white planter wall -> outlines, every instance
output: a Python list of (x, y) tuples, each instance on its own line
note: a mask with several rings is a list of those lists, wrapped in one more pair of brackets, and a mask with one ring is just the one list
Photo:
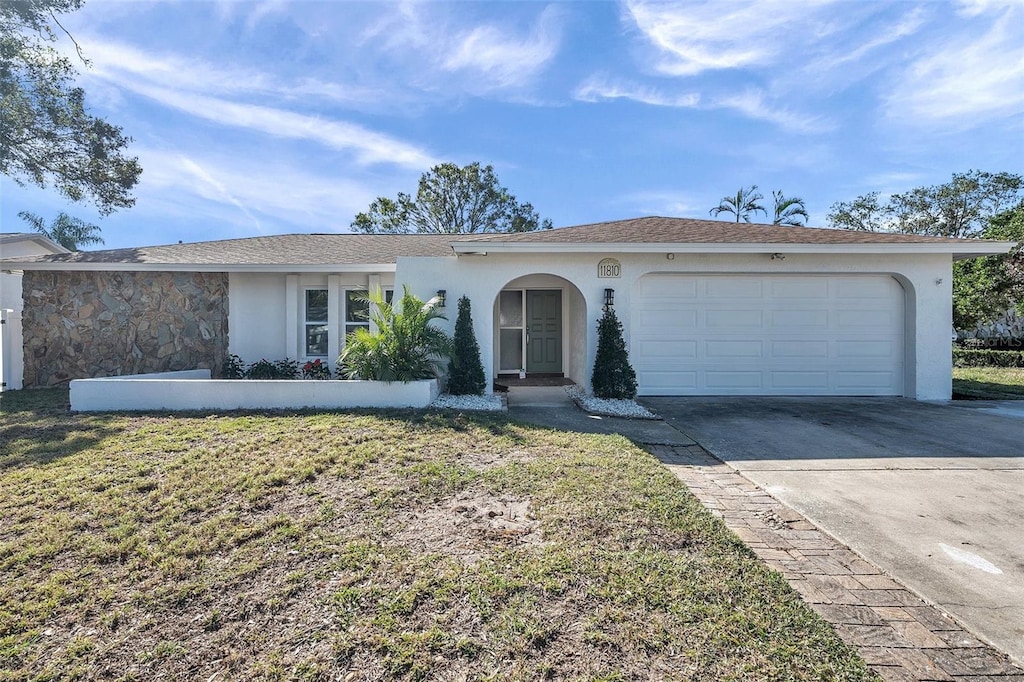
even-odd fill
[(181, 372), (75, 380), (70, 383), (71, 410), (77, 412), (122, 411), (277, 409), (426, 408), (439, 394), (438, 382), (432, 379), (406, 383), (336, 380), (211, 380), (209, 370), (192, 370)]

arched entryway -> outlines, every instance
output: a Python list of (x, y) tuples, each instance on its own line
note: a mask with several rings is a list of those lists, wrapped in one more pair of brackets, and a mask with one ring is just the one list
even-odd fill
[(586, 336), (587, 305), (584, 296), (572, 282), (557, 275), (538, 273), (520, 277), (510, 281), (499, 292), (493, 304), (494, 344), (493, 351), (495, 381), (504, 377), (518, 377), (522, 372), (528, 377), (564, 377), (585, 386), (587, 353)]

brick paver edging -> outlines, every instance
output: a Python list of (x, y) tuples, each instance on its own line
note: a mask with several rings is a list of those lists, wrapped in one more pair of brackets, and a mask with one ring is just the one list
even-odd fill
[(674, 473), (712, 513), (718, 515), (765, 563), (782, 573), (804, 600), (836, 629), (842, 640), (855, 647), (871, 668), (886, 681), (1024, 682), (1024, 669), (1014, 666), (1006, 656), (983, 643), (935, 608), (776, 499), (698, 445), (681, 446), (649, 445), (644, 446)]

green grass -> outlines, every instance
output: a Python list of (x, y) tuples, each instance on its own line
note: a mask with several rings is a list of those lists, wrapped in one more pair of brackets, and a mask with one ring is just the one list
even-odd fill
[[(341, 679), (358, 670), (356, 679), (583, 680), (675, 679), (804, 680), (871, 678), (865, 663), (773, 572), (767, 568), (653, 458), (623, 438), (567, 433), (524, 426), (497, 416), (464, 416), (424, 412), (185, 415), (73, 415), (66, 412), (66, 391), (3, 392), (0, 401), (0, 679), (211, 679)], [(512, 518), (512, 507), (529, 502), (529, 515)]]
[(978, 367), (953, 368), (953, 389), (954, 393), (977, 399), (1024, 399), (1024, 368)]

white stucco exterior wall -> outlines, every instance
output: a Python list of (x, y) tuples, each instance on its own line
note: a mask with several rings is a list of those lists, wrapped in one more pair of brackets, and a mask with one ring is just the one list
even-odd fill
[[(633, 254), (608, 252), (589, 254), (570, 253), (469, 255), (438, 258), (399, 258), (395, 286), (409, 285), (413, 292), (426, 300), (439, 289), (446, 289), (450, 312), (461, 295), (469, 296), (473, 304), (474, 326), (488, 378), (495, 376), (493, 304), (499, 292), (515, 279), (540, 274), (564, 278), (578, 289), (585, 305), (584, 331), (578, 329), (581, 320), (565, 320), (564, 344), (586, 344), (583, 376), (571, 377), (587, 387), (596, 349), (596, 328), (606, 286), (615, 289), (615, 306), (623, 326), (628, 347), (631, 343), (631, 303), (640, 278), (650, 273), (761, 274), (864, 274), (893, 276), (904, 287), (906, 324), (905, 396), (925, 400), (945, 400), (951, 397), (951, 255), (943, 254), (860, 255), (856, 254), (788, 254), (784, 260), (772, 260), (769, 254), (675, 254), (671, 261), (665, 253)], [(597, 263), (604, 257), (614, 257), (622, 263), (622, 276), (616, 279), (598, 278)], [(580, 371), (571, 364), (565, 365), (567, 373)], [(452, 332), (454, 314), (446, 329)]]
[(304, 291), (309, 288), (327, 288), (329, 301), (328, 305), (329, 347), (327, 360), (332, 369), (343, 342), (344, 330), (344, 291), (349, 290), (369, 290), (375, 287), (391, 288), (394, 281), (394, 273), (298, 273), (289, 274), (269, 273), (229, 273), (228, 351), (250, 363), (264, 358), (271, 361), (287, 358), (305, 361), (302, 327), (304, 320)]

